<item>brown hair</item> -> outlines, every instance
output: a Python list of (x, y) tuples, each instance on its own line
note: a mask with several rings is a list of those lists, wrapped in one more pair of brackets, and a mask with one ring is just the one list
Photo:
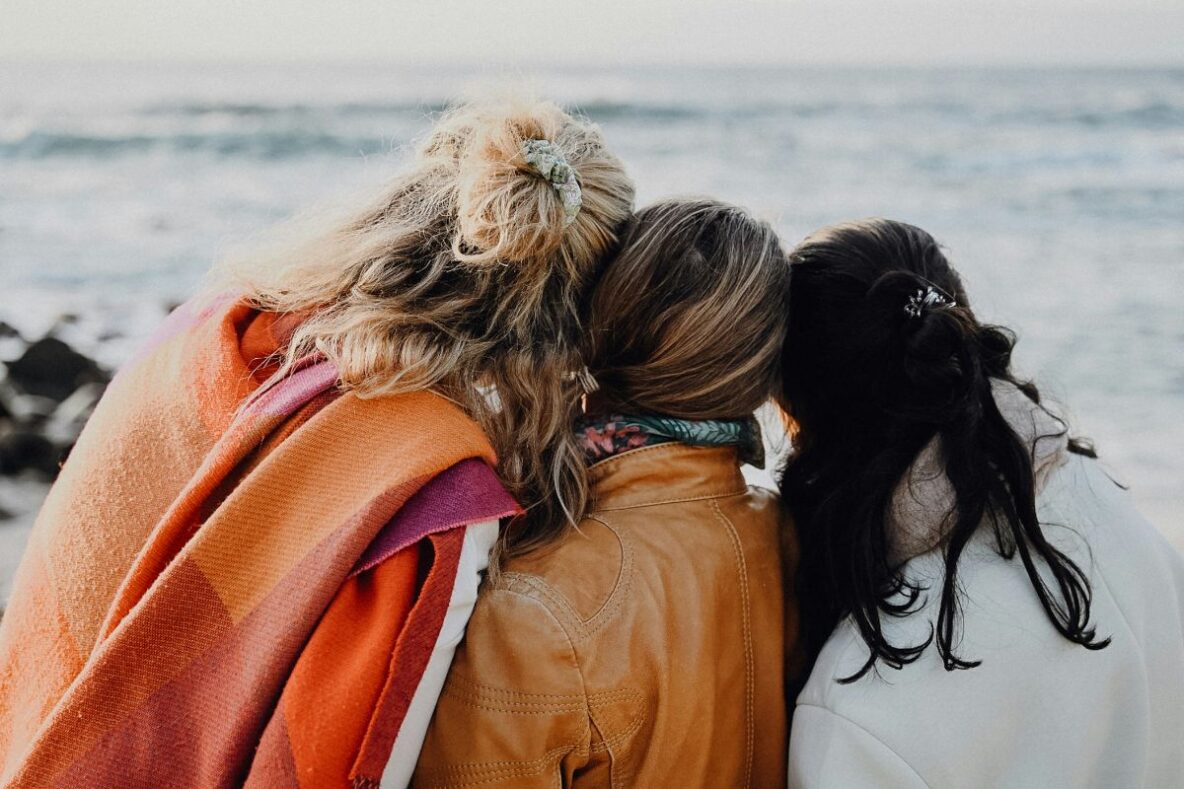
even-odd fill
[[(279, 312), (311, 311), (286, 348), (285, 363), (317, 350), (338, 364), (342, 386), (366, 397), (431, 388), (458, 403), (483, 426), (498, 452), (500, 477), (528, 511), (513, 533), (528, 542), (558, 532), (586, 503), (585, 469), (571, 430), (581, 396), (573, 374), (580, 369), (581, 306), (602, 260), (632, 208), (633, 187), (620, 161), (608, 151), (597, 127), (546, 102), (461, 106), (445, 115), (416, 153), (411, 169), (393, 180), (372, 203), (324, 226), (299, 229), (298, 239), (284, 233), (275, 248), (225, 263), (222, 280), (231, 279), (262, 309)], [(525, 141), (548, 139), (574, 169), (582, 191), (582, 209), (568, 225), (559, 193), (522, 156)]]
[(710, 200), (661, 201), (634, 214), (623, 234), (620, 249), (594, 290), (588, 322), (588, 368), (599, 386), (595, 399), (598, 409), (614, 412), (659, 414), (691, 419), (747, 417), (779, 391), (779, 361), (787, 314), (788, 261), (773, 229), (738, 207)]

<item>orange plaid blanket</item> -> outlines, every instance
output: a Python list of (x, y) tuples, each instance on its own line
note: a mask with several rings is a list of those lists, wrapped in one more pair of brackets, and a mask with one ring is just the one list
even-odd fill
[[(253, 786), (284, 787), (377, 786), (400, 724), (434, 645), (453, 586), (465, 524), (510, 514), (516, 507), (492, 477), (493, 451), (478, 426), (450, 402), (427, 392), (371, 399), (340, 393), (332, 364), (311, 360), (272, 386), (267, 358), (282, 344), (285, 320), (230, 301), (175, 311), (156, 340), (117, 376), (84, 431), (38, 517), (0, 628), (0, 784), (17, 787)], [(430, 483), (432, 501), (425, 507), (403, 507)], [(463, 485), (450, 485), (450, 470), (467, 467)]]

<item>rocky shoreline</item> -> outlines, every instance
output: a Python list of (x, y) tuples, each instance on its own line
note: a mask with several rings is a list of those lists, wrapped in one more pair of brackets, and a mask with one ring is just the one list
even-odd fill
[[(0, 334), (9, 346), (24, 346), (15, 358), (3, 360), (0, 381), (0, 475), (48, 482), (53, 480), (110, 380), (111, 373), (94, 360), (76, 350), (53, 333), (30, 342), (8, 324), (0, 322)], [(0, 519), (4, 519), (6, 508), (0, 500)]]
[(112, 376), (112, 372), (59, 337), (59, 329), (71, 322), (71, 316), (65, 316), (43, 336), (30, 340), (9, 324), (0, 320), (0, 592), (5, 600), (13, 572), (20, 558), (29, 528), (50, 486)]

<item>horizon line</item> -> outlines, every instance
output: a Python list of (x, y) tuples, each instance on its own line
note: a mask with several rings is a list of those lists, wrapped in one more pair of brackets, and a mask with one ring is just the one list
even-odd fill
[(792, 60), (684, 59), (649, 60), (641, 59), (604, 62), (595, 60), (463, 59), (405, 59), (385, 57), (339, 57), (161, 56), (157, 55), (137, 56), (17, 54), (0, 56), (0, 65), (86, 65), (301, 66), (378, 66), (392, 68), (457, 71), (506, 68), (545, 69), (592, 69), (601, 70), (683, 68), (697, 69), (718, 68), (748, 69), (839, 68), (968, 69), (1048, 69), (1078, 70), (1101, 69), (1163, 70), (1184, 69), (1184, 59), (1132, 60), (1123, 59), (1059, 61), (1039, 60), (981, 60), (977, 61), (881, 59)]

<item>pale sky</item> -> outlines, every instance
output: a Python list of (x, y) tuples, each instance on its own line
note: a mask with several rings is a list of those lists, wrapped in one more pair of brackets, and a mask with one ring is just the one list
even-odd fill
[(368, 60), (575, 64), (637, 62), (681, 63), (1090, 64), (1184, 64), (1184, 0), (565, 0), (194, 0), (0, 0), (0, 59)]

